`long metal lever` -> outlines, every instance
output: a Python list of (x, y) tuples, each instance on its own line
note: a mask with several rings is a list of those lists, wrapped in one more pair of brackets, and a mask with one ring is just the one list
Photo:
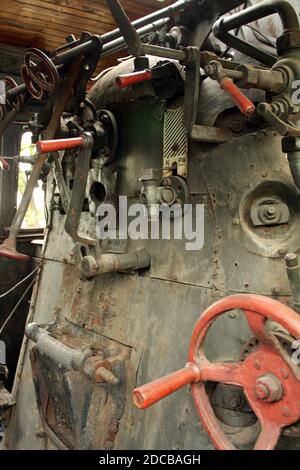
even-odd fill
[(75, 243), (79, 242), (79, 243), (91, 246), (97, 246), (97, 240), (87, 236), (87, 235), (79, 232), (79, 226), (85, 195), (92, 151), (93, 144), (94, 142), (92, 134), (86, 132), (84, 135), (84, 144), (78, 154), (76, 165), (76, 171), (72, 191), (71, 198), (65, 223), (65, 229)]
[(120, 4), (118, 0), (107, 0), (107, 3), (124, 39), (131, 54), (136, 57), (145, 55), (144, 48), (142, 41), (136, 30)]

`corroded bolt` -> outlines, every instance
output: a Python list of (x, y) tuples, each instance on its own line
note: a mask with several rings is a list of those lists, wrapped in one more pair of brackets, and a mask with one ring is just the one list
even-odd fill
[(267, 374), (257, 379), (256, 383), (254, 387), (254, 391), (257, 399), (263, 400), (269, 402), (277, 402), (281, 400), (283, 396), (283, 388), (281, 383), (279, 379), (275, 375), (271, 374)]
[(96, 372), (95, 374), (95, 378), (96, 382), (105, 382), (112, 385), (118, 385), (119, 383), (119, 379), (109, 370), (104, 367), (100, 367)]
[(265, 209), (264, 213), (267, 218), (271, 220), (275, 219), (277, 215), (277, 210), (274, 206), (270, 206)]
[(98, 266), (96, 261), (94, 257), (92, 256), (85, 256), (81, 261), (81, 271), (84, 276), (89, 279), (97, 276), (98, 272)]

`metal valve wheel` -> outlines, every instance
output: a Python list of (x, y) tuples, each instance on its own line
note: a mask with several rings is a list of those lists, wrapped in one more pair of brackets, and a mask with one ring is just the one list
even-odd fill
[(56, 67), (48, 56), (38, 49), (30, 49), (25, 52), (24, 58), (24, 62), (27, 68), (28, 73), (34, 82), (40, 86), (43, 90), (47, 92), (51, 92), (54, 88), (56, 84), (59, 79), (59, 76)]
[[(300, 418), (300, 370), (267, 326), (267, 319), (277, 323), (296, 339), (300, 339), (300, 318), (298, 314), (288, 307), (272, 299), (263, 296), (243, 294), (227, 297), (210, 306), (202, 315), (196, 325), (190, 342), (188, 362), (185, 368), (170, 375), (138, 388), (134, 392), (134, 402), (137, 407), (143, 409), (148, 407), (187, 384), (191, 384), (193, 398), (202, 423), (216, 448), (220, 450), (236, 450), (224, 431), (214, 412), (205, 387), (205, 382), (216, 382), (242, 387), (250, 406), (260, 422), (261, 430), (254, 447), (255, 450), (269, 450), (274, 449), (284, 428), (297, 422)], [(206, 358), (204, 348), (206, 336), (213, 322), (221, 315), (233, 309), (240, 309), (244, 313), (250, 328), (258, 340), (258, 347), (247, 356), (244, 361), (236, 363), (212, 363)]]

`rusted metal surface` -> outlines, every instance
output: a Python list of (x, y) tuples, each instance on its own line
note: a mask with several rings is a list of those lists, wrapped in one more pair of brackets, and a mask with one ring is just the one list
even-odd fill
[[(87, 156), (67, 151), (59, 160), (64, 183), (76, 200), (70, 207), (77, 231), (95, 240), (95, 246), (75, 242), (65, 231), (65, 205), (61, 200), (50, 173), (47, 188), (47, 206), (51, 214), (36, 295), (26, 332), (32, 342), (25, 340), (14, 395), (16, 402), (3, 448), (133, 449), (191, 449), (248, 447), (271, 448), (282, 445), (278, 440), (283, 425), (295, 437), (299, 412), (292, 395), (299, 399), (298, 370), (285, 362), (294, 336), (299, 337), (299, 317), (284, 305), (295, 300), (286, 271), (285, 255), (299, 251), (299, 194), (282, 150), (280, 136), (257, 116), (246, 116), (249, 103), (265, 100), (261, 90), (249, 91), (238, 102), (244, 113), (208, 77), (200, 83), (199, 68), (199, 50), (211, 20), (224, 11), (224, 2), (216, 1), (200, 34), (199, 44), (185, 50), (161, 47), (159, 40), (143, 49), (164, 58), (173, 72), (167, 80), (138, 83), (132, 88), (120, 89), (115, 81), (119, 75), (133, 72), (137, 63), (131, 58), (105, 74), (74, 114), (65, 114), (60, 131), (74, 138), (85, 131), (93, 134), (93, 147)], [(204, 205), (205, 243), (202, 249), (187, 252), (184, 240), (128, 240), (124, 243), (100, 243), (96, 236), (97, 208), (107, 199), (119, 210), (117, 195), (127, 196), (130, 206), (146, 196), (147, 209), (165, 189), (165, 202), (174, 199)], [(179, 163), (179, 154), (165, 168), (164, 153), (164, 130), (167, 110), (178, 101), (183, 104), (186, 129), (181, 128), (185, 162), (182, 174), (172, 163)], [(185, 363), (191, 334), (197, 321), (186, 369), (149, 387), (139, 387)], [(217, 141), (189, 138), (194, 126), (213, 126)], [(178, 389), (176, 394), (162, 400), (149, 411), (140, 411), (134, 405), (131, 394), (135, 388), (137, 402), (142, 408)], [(284, 211), (284, 217), (277, 220), (254, 215), (272, 215), (277, 203)], [(56, 56), (68, 60), (79, 51), (68, 47)], [(88, 70), (80, 76), (79, 96), (82, 102)], [(234, 79), (241, 78), (235, 73), (233, 61), (222, 59)], [(266, 331), (263, 316), (282, 325)], [(191, 383), (199, 414), (195, 410), (190, 390), (182, 385)], [(101, 112), (111, 121), (111, 126), (101, 126)], [(188, 73), (169, 58), (184, 60)], [(146, 253), (146, 263), (139, 263), (136, 253)], [(157, 59), (149, 58), (149, 69), (160, 65)], [(270, 407), (275, 410), (275, 421), (270, 428)], [(283, 348), (274, 350), (271, 333)], [(164, 171), (172, 172), (161, 186), (160, 181)], [(299, 441), (291, 439), (289, 446), (299, 446)], [(91, 35), (87, 34), (84, 49), (91, 41)], [(97, 200), (95, 182), (101, 185)], [(245, 389), (245, 394), (238, 392), (237, 387)], [(205, 337), (205, 358), (202, 341)], [(260, 419), (263, 432), (259, 435)], [(237, 292), (238, 297), (226, 297)], [(222, 298), (221, 303), (209, 305)]]
[[(65, 364), (59, 363), (42, 348), (38, 346), (32, 349), (30, 353), (38, 406), (45, 425), (55, 435), (60, 448), (88, 449), (93, 448), (111, 448), (123, 413), (125, 398), (126, 363), (130, 355), (130, 349), (119, 344), (88, 332), (79, 332), (80, 336), (77, 335), (76, 327), (67, 324), (59, 326), (59, 332), (55, 339), (63, 345), (66, 340), (68, 348), (72, 348), (75, 352), (86, 351), (89, 343), (90, 359), (97, 358), (95, 381), (89, 379), (88, 375), (83, 376), (81, 371), (76, 371)], [(113, 371), (118, 377), (118, 385), (109, 382), (101, 373), (101, 368), (108, 372)], [(97, 426), (101, 426), (101, 433), (94, 431)], [(51, 327), (51, 335), (56, 334)], [(76, 336), (72, 339), (72, 329)], [(88, 372), (87, 362), (84, 369)], [(103, 386), (97, 385), (103, 381)]]

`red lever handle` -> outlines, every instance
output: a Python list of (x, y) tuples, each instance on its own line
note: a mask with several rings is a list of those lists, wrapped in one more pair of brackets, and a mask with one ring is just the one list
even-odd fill
[(133, 393), (133, 398), (135, 406), (141, 409), (147, 408), (162, 399), (183, 387), (191, 383), (198, 382), (201, 380), (201, 373), (197, 364), (190, 362), (183, 369), (156, 380), (148, 384), (135, 389)]
[(16, 248), (16, 240), (11, 238), (7, 238), (0, 246), (0, 257), (3, 257), (13, 259), (19, 261), (27, 261), (29, 258), (29, 256), (18, 252)]
[(254, 114), (256, 108), (253, 102), (246, 97), (242, 92), (234, 83), (229, 77), (224, 77), (220, 79), (219, 83), (222, 89), (228, 94), (229, 94), (242, 113), (243, 114), (248, 117)]
[(61, 139), (49, 140), (41, 140), (36, 143), (37, 152), (40, 153), (47, 153), (56, 152), (62, 150), (66, 150), (81, 147), (84, 143), (85, 142), (83, 137), (78, 137), (76, 138)]
[(116, 82), (119, 88), (124, 88), (135, 84), (140, 82), (149, 81), (153, 78), (153, 74), (151, 70), (144, 70), (142, 71), (135, 72), (128, 74), (124, 74), (120, 75), (116, 78)]

